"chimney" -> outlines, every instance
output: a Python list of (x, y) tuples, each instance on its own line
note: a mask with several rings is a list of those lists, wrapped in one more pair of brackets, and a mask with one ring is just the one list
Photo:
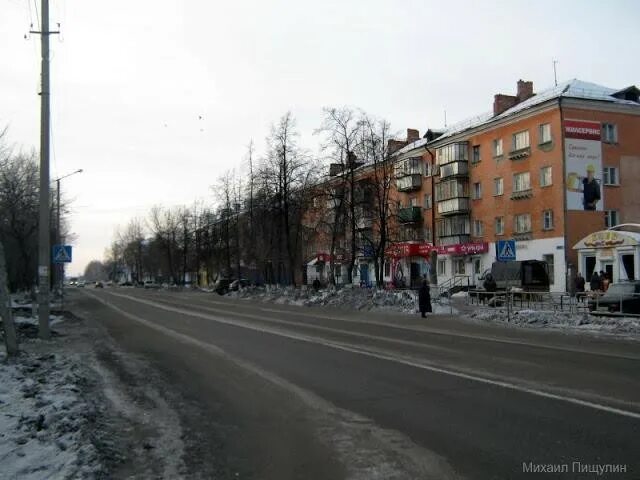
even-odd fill
[(518, 103), (518, 97), (514, 96), (507, 95), (501, 94), (495, 94), (494, 97), (493, 111), (495, 116), (500, 114), (514, 106)]
[(518, 103), (523, 101), (533, 96), (534, 95), (533, 90), (533, 81), (525, 81), (521, 79), (517, 83), (517, 95)]
[(420, 139), (419, 132), (418, 130), (409, 128), (407, 130), (407, 143), (411, 143)]

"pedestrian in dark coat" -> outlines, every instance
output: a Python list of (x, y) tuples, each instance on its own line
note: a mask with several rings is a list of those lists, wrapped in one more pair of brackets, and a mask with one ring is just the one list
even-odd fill
[(597, 271), (594, 271), (592, 276), (590, 280), (590, 287), (591, 291), (597, 291), (601, 290), (601, 279)]
[(430, 288), (426, 280), (424, 280), (419, 290), (418, 295), (419, 309), (423, 318), (426, 317), (425, 313), (431, 313), (432, 311), (431, 301), (430, 294)]
[(584, 298), (585, 286), (585, 279), (580, 272), (578, 272), (575, 281), (575, 291), (576, 297), (580, 302)]

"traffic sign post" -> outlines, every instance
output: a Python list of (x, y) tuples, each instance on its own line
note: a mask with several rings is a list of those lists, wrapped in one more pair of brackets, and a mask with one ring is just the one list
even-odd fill
[(54, 245), (52, 249), (52, 253), (53, 263), (59, 264), (62, 263), (70, 263), (72, 260), (72, 246), (68, 245)]
[(498, 261), (516, 261), (516, 249), (515, 240), (498, 240), (496, 244), (496, 257)]

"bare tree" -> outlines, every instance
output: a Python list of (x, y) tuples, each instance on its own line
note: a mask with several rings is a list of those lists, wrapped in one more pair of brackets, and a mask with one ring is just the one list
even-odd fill
[[(328, 152), (332, 163), (338, 171), (336, 177), (343, 180), (333, 182), (337, 191), (332, 195), (341, 201), (335, 216), (335, 228), (340, 230), (340, 222), (344, 219), (337, 213), (344, 213), (348, 223), (350, 247), (349, 252), (349, 264), (347, 272), (347, 282), (352, 284), (357, 253), (357, 223), (356, 172), (356, 168), (362, 164), (357, 157), (357, 152), (361, 149), (362, 133), (362, 122), (358, 114), (353, 110), (347, 107), (340, 108), (325, 108), (323, 122), (317, 132), (322, 134), (326, 137), (322, 149)], [(331, 269), (333, 278), (334, 264), (334, 253), (331, 251)], [(332, 239), (332, 251), (335, 243)]]

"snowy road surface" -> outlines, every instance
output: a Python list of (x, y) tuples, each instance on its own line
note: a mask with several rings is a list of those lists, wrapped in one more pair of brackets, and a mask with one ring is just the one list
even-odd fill
[(434, 317), (424, 321), (416, 317), (264, 304), (197, 292), (146, 291), (135, 289), (74, 292), (73, 312), (102, 324), (122, 349), (139, 356), (160, 372), (171, 389), (180, 393), (179, 423), (184, 430), (184, 464), (175, 468), (188, 477), (283, 479), (359, 478), (364, 479), (413, 478), (532, 478), (529, 468), (539, 465), (568, 465), (570, 479), (572, 465), (602, 465), (627, 471), (611, 478), (635, 478), (640, 472), (637, 454), (640, 429), (640, 351), (638, 342), (541, 331), (507, 329)]

